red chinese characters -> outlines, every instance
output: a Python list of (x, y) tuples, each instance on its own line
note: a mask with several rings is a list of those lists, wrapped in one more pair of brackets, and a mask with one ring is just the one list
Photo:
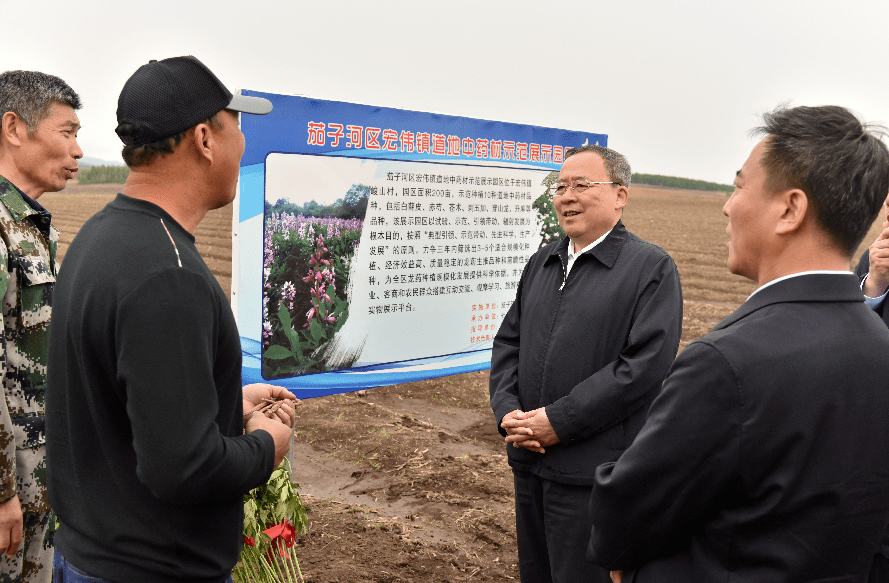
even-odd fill
[(389, 129), (385, 129), (382, 133), (382, 138), (383, 142), (382, 149), (390, 151), (398, 151), (398, 134), (395, 130)]
[(346, 145), (347, 147), (358, 148), (362, 148), (363, 134), (363, 126), (347, 125), (348, 135), (348, 141)]
[(309, 121), (308, 124), (308, 145), (314, 145), (321, 146), (325, 145), (325, 124), (323, 123)]
[(495, 322), (498, 318), (496, 303), (479, 303), (471, 305), (470, 343), (473, 344), (492, 340), (496, 334), (498, 326)]
[(514, 159), (515, 147), (515, 142), (511, 141), (503, 141), (503, 159), (506, 160)]
[(552, 161), (552, 147), (549, 145), (540, 145), (541, 161), (543, 163), (548, 163)]
[(516, 144), (516, 150), (515, 154), (517, 160), (522, 161), (528, 161), (528, 144), (520, 142)]
[(565, 147), (557, 145), (517, 142), (509, 140), (495, 140), (487, 138), (474, 138), (432, 133), (344, 124), (309, 121), (307, 125), (307, 145), (320, 147), (364, 149), (443, 156), (501, 160), (527, 161), (544, 164), (561, 164), (564, 160)]
[(442, 134), (432, 134), (432, 154), (441, 155), (446, 155), (446, 137)]
[(482, 138), (476, 140), (476, 158), (488, 158), (488, 151), (489, 141), (486, 139), (480, 139)]
[(334, 131), (327, 131), (327, 136), (331, 138), (331, 147), (339, 147), (339, 143), (340, 139), (344, 137), (343, 126), (342, 124), (333, 123), (329, 123), (327, 128)]
[(459, 136), (453, 135), (449, 135), (447, 139), (447, 155), (452, 156), (461, 156), (461, 140)]
[(416, 133), (416, 139), (417, 153), (430, 153), (430, 133)]
[(401, 138), (401, 151), (411, 153), (414, 151), (414, 133), (402, 130), (400, 138)]
[(381, 147), (379, 142), (379, 138), (381, 130), (380, 128), (367, 127), (365, 130), (365, 148), (372, 150), (380, 150)]

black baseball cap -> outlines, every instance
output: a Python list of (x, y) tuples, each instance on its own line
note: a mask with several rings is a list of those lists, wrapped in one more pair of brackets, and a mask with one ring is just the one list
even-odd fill
[(232, 94), (214, 74), (203, 63), (193, 56), (183, 56), (159, 60), (152, 60), (138, 69), (125, 83), (118, 100), (116, 132), (125, 145), (140, 146), (174, 136), (204, 121), (224, 109), (259, 115), (271, 113), (272, 103), (264, 98)]

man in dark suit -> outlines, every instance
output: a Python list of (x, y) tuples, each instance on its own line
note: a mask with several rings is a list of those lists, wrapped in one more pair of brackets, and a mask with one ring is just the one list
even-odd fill
[[(889, 310), (886, 310), (886, 298), (889, 285), (889, 213), (889, 199), (888, 197), (884, 215), (888, 219), (882, 223), (882, 231), (875, 241), (862, 256), (855, 270), (856, 275), (862, 280), (862, 290), (865, 295), (865, 301), (882, 319), (885, 324), (889, 327)], [(868, 581), (872, 583), (884, 583), (889, 582), (889, 531), (884, 536), (880, 551), (875, 558)]]
[(781, 109), (765, 116), (764, 136), (735, 178), (736, 189), (723, 208), (729, 219), (728, 268), (761, 284), (748, 300), (701, 339), (689, 345), (675, 361), (638, 437), (617, 461), (598, 467), (591, 502), (593, 524), (588, 559), (613, 570), (622, 570), (624, 583), (733, 581), (739, 583), (864, 581), (889, 520), (889, 365), (889, 332), (863, 301), (857, 278), (848, 269), (850, 258), (876, 216), (889, 188), (889, 153), (881, 141), (844, 108), (832, 107)]

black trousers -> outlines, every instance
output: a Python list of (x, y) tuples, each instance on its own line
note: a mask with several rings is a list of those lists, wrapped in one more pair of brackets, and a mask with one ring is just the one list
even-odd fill
[(532, 474), (514, 471), (516, 504), (516, 520), (520, 573), (522, 583), (612, 583), (608, 571), (586, 561), (585, 556), (591, 533), (592, 522), (589, 510), (589, 503), (592, 486), (579, 486), (563, 484), (540, 478)]

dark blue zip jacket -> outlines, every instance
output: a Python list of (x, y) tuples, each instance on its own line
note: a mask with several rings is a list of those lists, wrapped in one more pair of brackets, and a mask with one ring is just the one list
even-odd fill
[(491, 404), (502, 436), (506, 433), (499, 425), (505, 415), (517, 409), (525, 411), (543, 407), (561, 443), (551, 446), (543, 454), (508, 446), (509, 463), (515, 470), (533, 473), (545, 479), (568, 484), (592, 485), (597, 465), (616, 460), (642, 427), (648, 407), (658, 392), (678, 349), (682, 322), (682, 298), (679, 276), (674, 261), (664, 250), (631, 234), (620, 221), (600, 244), (578, 257), (566, 280), (565, 273), (569, 241), (567, 237), (546, 246), (531, 257), (522, 274), (515, 301), (503, 321), (493, 343), (490, 388)]

